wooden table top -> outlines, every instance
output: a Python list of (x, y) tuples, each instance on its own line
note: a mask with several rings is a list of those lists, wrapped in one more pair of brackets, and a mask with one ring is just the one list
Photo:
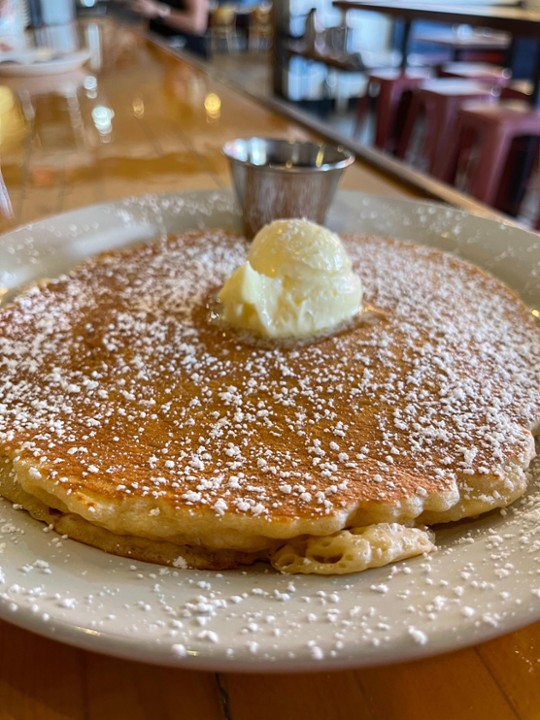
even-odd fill
[[(203, 70), (150, 44), (131, 30), (106, 19), (81, 22), (78, 32), (94, 49), (93, 59), (87, 67), (62, 76), (16, 81), (5, 78), (0, 81), (0, 152), (3, 181), (0, 185), (0, 220), (3, 230), (67, 210), (148, 192), (170, 192), (231, 187), (228, 170), (220, 151), (223, 142), (242, 135), (269, 135), (302, 138), (314, 137), (304, 126), (212, 79)], [(433, 718), (440, 720), (530, 720), (540, 718), (540, 622), (477, 646), (444, 655), (394, 665), (335, 672), (252, 674), (199, 672), (178, 668), (167, 668), (96, 654), (44, 638), (5, 622), (0, 622), (0, 720), (138, 720), (144, 718), (189, 718), (193, 720), (272, 720), (284, 718), (394, 720)], [(359, 160), (347, 172), (341, 187), (396, 197), (423, 197), (409, 186)]]

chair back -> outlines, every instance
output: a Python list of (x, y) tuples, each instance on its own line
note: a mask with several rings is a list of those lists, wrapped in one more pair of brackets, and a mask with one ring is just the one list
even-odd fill
[(210, 17), (210, 23), (211, 27), (230, 27), (234, 26), (236, 18), (235, 8), (231, 5), (219, 5), (211, 10)]

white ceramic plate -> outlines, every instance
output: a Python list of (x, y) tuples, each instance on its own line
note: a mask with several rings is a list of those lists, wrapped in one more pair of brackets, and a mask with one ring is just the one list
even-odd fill
[[(437, 538), (439, 550), (430, 557), (419, 558), (352, 576), (329, 578), (279, 575), (262, 567), (224, 573), (174, 570), (118, 558), (60, 537), (4, 501), (0, 501), (0, 617), (28, 629), (88, 649), (145, 661), (202, 669), (246, 671), (334, 669), (415, 658), (476, 643), (540, 619), (540, 472), (537, 464), (529, 495), (510, 509), (439, 531)], [(187, 228), (208, 226), (237, 227), (240, 223), (229, 194), (216, 192), (169, 196), (148, 196), (75, 211), (21, 228), (0, 238), (0, 286), (8, 290), (39, 277), (58, 274), (89, 254)], [(327, 222), (337, 230), (352, 229), (387, 234), (453, 250), (494, 272), (516, 288), (535, 311), (540, 307), (540, 236), (438, 205), (349, 193), (340, 193)]]
[(72, 71), (78, 68), (86, 62), (90, 56), (89, 50), (81, 50), (70, 52), (64, 52), (46, 48), (38, 48), (0, 53), (0, 76), (25, 77), (56, 74)]

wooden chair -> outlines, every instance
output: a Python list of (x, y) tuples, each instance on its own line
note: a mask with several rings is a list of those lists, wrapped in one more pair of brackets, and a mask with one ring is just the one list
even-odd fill
[(236, 28), (236, 14), (234, 6), (230, 5), (219, 5), (211, 10), (209, 18), (210, 40), (210, 48), (212, 53), (224, 52), (229, 53), (237, 51), (239, 46)]
[(272, 13), (271, 6), (267, 5), (261, 5), (253, 8), (250, 14), (249, 22), (248, 41), (248, 46), (250, 50), (265, 50), (272, 48), (273, 38), (273, 34)]

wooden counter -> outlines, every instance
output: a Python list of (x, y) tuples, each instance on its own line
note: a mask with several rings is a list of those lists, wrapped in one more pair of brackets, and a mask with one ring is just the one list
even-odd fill
[[(0, 214), (3, 229), (90, 204), (151, 192), (170, 192), (231, 187), (228, 170), (220, 151), (223, 142), (242, 135), (270, 135), (304, 139), (314, 135), (294, 120), (239, 93), (206, 75), (201, 69), (146, 42), (141, 36), (106, 19), (81, 23), (79, 31), (95, 52), (89, 66), (68, 75), (19, 81), (0, 80), (0, 156), (4, 185), (0, 187)], [(188, 718), (192, 720), (278, 720), (298, 717), (313, 720), (413, 720), (535, 720), (540, 714), (540, 623), (459, 652), (395, 665), (329, 673), (263, 674), (210, 673), (154, 666), (132, 660), (123, 660), (76, 649), (0, 621), (0, 720), (127, 720)], [(346, 173), (342, 187), (396, 197), (426, 197), (430, 195), (360, 160)]]

